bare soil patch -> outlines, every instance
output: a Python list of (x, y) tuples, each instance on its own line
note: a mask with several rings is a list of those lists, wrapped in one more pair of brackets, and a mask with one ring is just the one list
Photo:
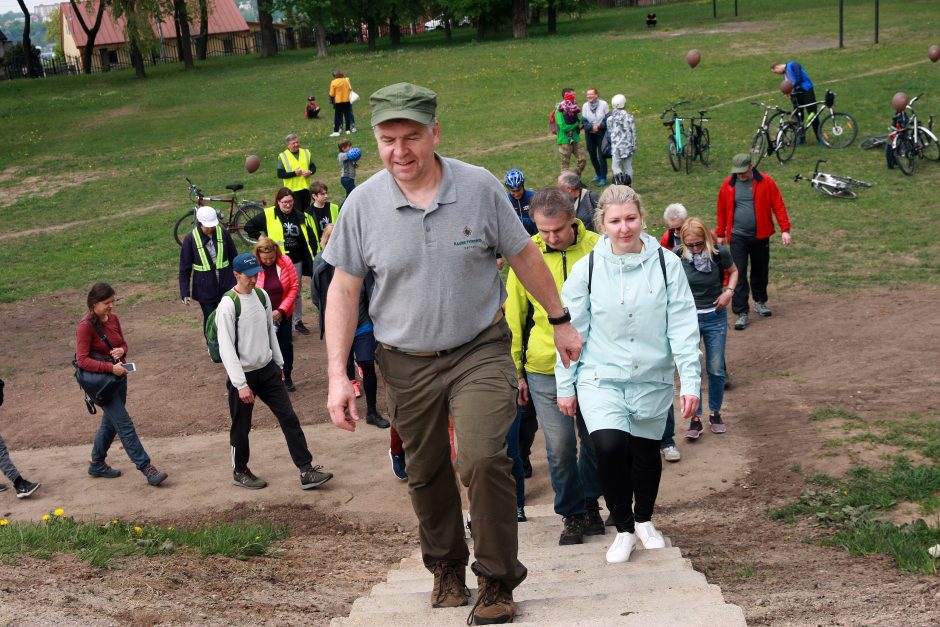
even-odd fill
[(20, 178), (16, 178), (19, 168), (9, 167), (0, 176), (0, 183), (5, 183), (15, 179), (15, 184), (5, 185), (0, 196), (0, 208), (11, 206), (26, 197), (48, 198), (66, 189), (79, 186), (104, 177), (108, 172), (101, 170), (84, 170), (77, 172), (66, 171), (56, 175), (56, 186), (47, 186), (46, 176), (28, 176)]
[[(831, 425), (808, 420), (815, 409), (832, 407), (887, 421), (914, 412), (940, 414), (936, 360), (940, 345), (935, 313), (940, 305), (940, 288), (914, 289), (836, 295), (796, 291), (772, 294), (773, 318), (756, 318), (745, 332), (730, 331), (729, 362), (734, 384), (725, 396), (726, 436), (705, 435), (696, 443), (678, 442), (684, 460), (665, 468), (657, 519), (661, 527), (708, 578), (722, 586), (727, 600), (742, 606), (751, 624), (805, 625), (878, 624), (932, 625), (940, 623), (940, 580), (902, 574), (887, 557), (857, 557), (818, 545), (819, 528), (771, 522), (765, 512), (797, 496), (804, 486), (802, 477), (817, 471), (839, 474), (849, 466), (849, 456), (877, 463), (877, 453), (849, 443), (834, 457), (821, 444), (840, 435)], [(141, 368), (132, 381), (130, 409), (146, 446), (152, 440), (177, 467), (168, 490), (147, 490), (138, 476), (122, 485), (120, 506), (163, 524), (183, 525), (253, 516), (289, 522), (295, 529), (281, 556), (242, 561), (188, 556), (125, 559), (115, 571), (96, 572), (70, 556), (54, 556), (50, 562), (26, 557), (4, 567), (0, 622), (111, 624), (198, 623), (205, 624), (327, 624), (331, 617), (345, 614), (354, 599), (384, 577), (385, 570), (415, 548), (414, 520), (404, 486), (393, 479), (387, 467), (385, 434), (371, 428), (350, 436), (326, 426), (324, 349), (316, 334), (296, 338), (295, 407), (327, 466), (342, 468), (328, 490), (303, 499), (293, 483), (251, 504), (224, 488), (225, 450), (208, 459), (191, 455), (191, 436), (220, 439), (228, 428), (223, 371), (209, 363), (200, 342), (200, 312), (176, 303), (170, 283), (163, 288), (120, 286), (118, 310), (130, 343), (130, 356)], [(8, 385), (0, 432), (29, 478), (45, 482), (38, 500), (18, 502), (8, 492), (0, 496), (4, 517), (46, 511), (67, 496), (79, 515), (84, 490), (105, 490), (82, 479), (84, 459), (64, 447), (89, 445), (97, 420), (84, 413), (71, 369), (75, 325), (83, 311), (84, 292), (73, 290), (0, 307), (7, 337), (0, 350), (0, 370)], [(531, 504), (552, 502), (543, 449), (535, 448), (535, 475), (526, 488)], [(259, 438), (286, 465), (286, 452), (267, 410), (258, 408)], [(133, 472), (117, 445), (113, 459), (128, 472)]]

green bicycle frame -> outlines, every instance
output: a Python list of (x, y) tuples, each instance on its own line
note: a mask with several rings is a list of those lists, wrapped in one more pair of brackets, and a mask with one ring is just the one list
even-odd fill
[(677, 151), (677, 152), (681, 153), (684, 147), (683, 140), (683, 136), (681, 119), (677, 117), (674, 121), (674, 135)]

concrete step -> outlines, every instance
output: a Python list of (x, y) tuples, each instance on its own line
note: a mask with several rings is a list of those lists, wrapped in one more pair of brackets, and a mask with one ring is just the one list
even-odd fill
[[(704, 576), (691, 568), (691, 560), (683, 560), (641, 563), (631, 563), (612, 565), (605, 564), (597, 567), (588, 567), (578, 564), (560, 564), (558, 568), (530, 571), (522, 586), (548, 582), (563, 586), (585, 579), (592, 580), (609, 577), (621, 580), (667, 577), (674, 577), (676, 581), (689, 581), (697, 585), (705, 583)], [(390, 579), (386, 582), (378, 584), (372, 590), (372, 595), (417, 592), (430, 593), (433, 585), (433, 577), (429, 571), (422, 571), (421, 575), (406, 579)], [(476, 586), (476, 576), (468, 569), (466, 575), (467, 585), (473, 590)]]
[[(576, 582), (564, 581), (525, 582), (514, 593), (514, 599), (519, 602), (539, 599), (550, 602), (566, 604), (568, 599), (597, 597), (607, 595), (617, 595), (633, 598), (638, 609), (667, 608), (684, 604), (692, 592), (696, 605), (722, 605), (724, 601), (720, 588), (707, 583), (701, 574), (689, 571), (699, 577), (688, 574), (679, 577), (673, 572), (641, 574), (623, 578), (594, 576), (593, 580)], [(393, 594), (375, 594), (357, 599), (352, 606), (350, 617), (365, 613), (379, 613), (393, 611), (410, 611), (418, 613), (433, 611), (429, 604), (430, 591)], [(476, 590), (471, 590), (471, 604), (477, 600)]]
[[(743, 612), (739, 607), (718, 603), (688, 603), (689, 591), (676, 595), (656, 594), (632, 595), (628, 591), (582, 597), (564, 597), (562, 602), (547, 602), (543, 599), (526, 600), (521, 598), (521, 587), (517, 604), (518, 615), (513, 624), (564, 625), (633, 625), (646, 627), (650, 625), (663, 626), (716, 625), (727, 626), (746, 625)], [(423, 612), (395, 611), (355, 613), (348, 618), (335, 620), (331, 623), (337, 627), (374, 627), (378, 625), (394, 625), (398, 627), (426, 627), (430, 625), (464, 625), (473, 606), (433, 609), (427, 603)]]

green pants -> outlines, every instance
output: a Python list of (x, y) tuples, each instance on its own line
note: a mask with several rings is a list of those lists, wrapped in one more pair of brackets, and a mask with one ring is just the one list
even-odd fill
[(475, 574), (501, 580), (511, 589), (523, 581), (528, 571), (517, 559), (518, 551), (515, 486), (506, 449), (506, 435), (516, 414), (517, 376), (510, 354), (510, 332), (503, 318), (470, 341), (442, 356), (413, 356), (379, 347), (377, 360), (387, 384), (389, 419), (402, 438), (406, 455), (409, 491), (419, 524), (419, 534), (424, 564), (431, 571), (436, 563), (449, 562), (464, 565), (468, 563), (469, 551), (464, 538), (461, 501), (451, 464), (448, 430), (448, 417), (454, 422), (457, 453), (456, 470), (462, 484), (468, 487), (476, 561), (471, 566)]

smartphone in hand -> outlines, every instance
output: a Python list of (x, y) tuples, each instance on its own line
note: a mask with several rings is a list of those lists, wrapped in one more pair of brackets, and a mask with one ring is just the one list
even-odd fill
[(127, 363), (121, 364), (124, 369), (128, 372), (133, 372), (137, 371), (136, 364), (131, 362), (132, 363)]

